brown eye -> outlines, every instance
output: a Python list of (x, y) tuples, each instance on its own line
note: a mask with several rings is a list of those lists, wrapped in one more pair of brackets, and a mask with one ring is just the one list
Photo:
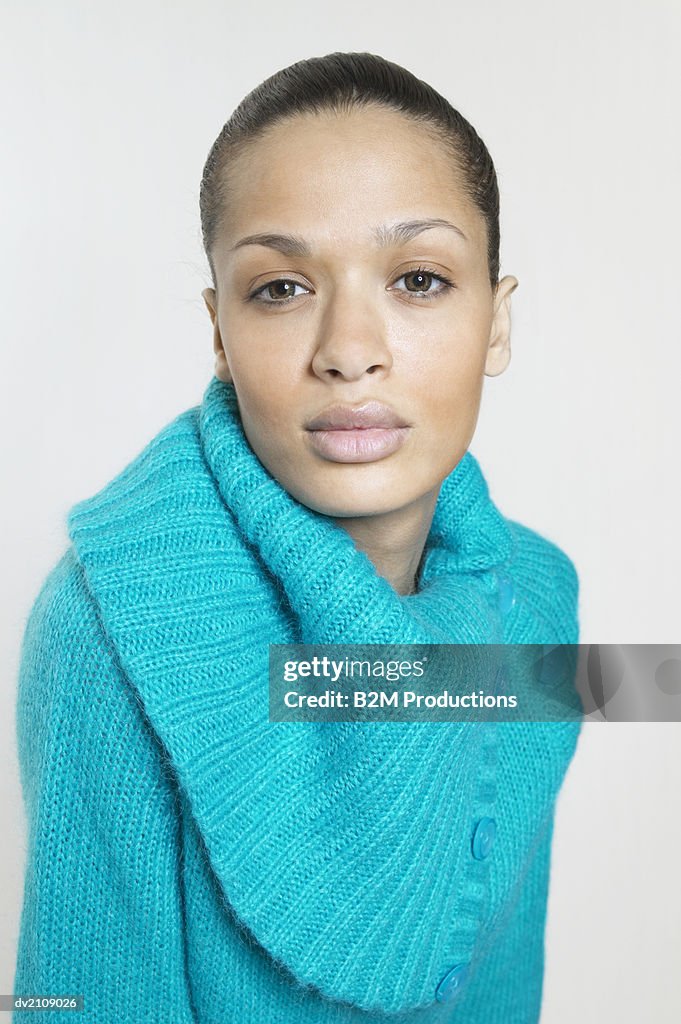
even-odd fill
[(282, 298), (284, 299), (293, 297), (295, 288), (295, 283), (287, 280), (278, 280), (268, 285), (265, 289), (269, 298), (277, 299)]
[(407, 281), (410, 279), (415, 283), (415, 290), (421, 292), (429, 290), (429, 286), (435, 276), (425, 271), (412, 271), (405, 275), (404, 276)]
[(295, 293), (296, 288), (307, 290), (300, 283), (287, 279), (277, 279), (267, 283), (250, 295), (249, 298), (258, 302), (271, 305), (281, 305), (285, 304), (292, 299), (298, 297)]
[[(430, 300), (444, 294), (454, 287), (453, 283), (443, 275), (424, 267), (419, 267), (402, 275), (398, 280), (407, 282), (407, 288), (397, 288), (412, 295), (416, 295), (426, 300)], [(431, 288), (433, 282), (438, 282), (439, 287)]]

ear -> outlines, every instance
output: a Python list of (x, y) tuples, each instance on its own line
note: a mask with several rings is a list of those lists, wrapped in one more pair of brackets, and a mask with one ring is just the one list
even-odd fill
[(496, 376), (502, 373), (509, 364), (511, 355), (510, 342), (510, 330), (511, 326), (510, 309), (510, 296), (518, 285), (518, 280), (510, 275), (506, 275), (498, 284), (495, 291), (494, 306), (494, 312), (484, 372), (488, 376)]
[(217, 314), (217, 299), (215, 289), (206, 287), (201, 293), (209, 313), (213, 327), (213, 350), (215, 354), (215, 376), (225, 383), (233, 383), (220, 330)]

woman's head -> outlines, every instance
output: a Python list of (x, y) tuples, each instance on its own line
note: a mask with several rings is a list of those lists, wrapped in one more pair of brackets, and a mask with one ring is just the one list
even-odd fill
[[(475, 131), (438, 93), (403, 69), (372, 54), (335, 54), (300, 62), (272, 76), (244, 99), (220, 133), (206, 163), (201, 190), (202, 227), (214, 285), (202, 293), (212, 317), (217, 376), (234, 384), (245, 433), (260, 460), (289, 492), (316, 511), (343, 518), (432, 510), (442, 481), (464, 455), (475, 429), (484, 375), (501, 374), (509, 360), (510, 296), (518, 281), (511, 277), (498, 281), (498, 192), (492, 160)], [(369, 402), (383, 406), (372, 429)], [(339, 407), (350, 420), (334, 421)]]
[(250, 92), (240, 103), (222, 129), (211, 149), (204, 167), (200, 193), (200, 204), (203, 240), (215, 288), (217, 284), (212, 252), (224, 216), (228, 215), (229, 169), (241, 152), (274, 125), (283, 123), (296, 115), (331, 111), (342, 112), (376, 104), (401, 113), (416, 123), (449, 153), (458, 182), (485, 221), (490, 284), (493, 289), (498, 284), (500, 235), (499, 224), (499, 193), (494, 165), (486, 146), (471, 124), (436, 90), (401, 66), (374, 54), (336, 52), (326, 56), (302, 60), (275, 73)]

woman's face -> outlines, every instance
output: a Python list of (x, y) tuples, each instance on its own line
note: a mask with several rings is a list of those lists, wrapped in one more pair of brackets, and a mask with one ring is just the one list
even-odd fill
[(376, 106), (343, 114), (297, 115), (248, 146), (229, 170), (230, 193), (222, 227), (213, 250), (217, 287), (202, 293), (211, 314), (217, 377), (234, 385), (246, 437), (263, 464), (288, 492), (311, 509), (335, 517), (373, 516), (419, 506), (432, 510), (441, 484), (467, 451), (477, 421), (484, 375), (499, 375), (509, 362), (510, 296), (518, 281), (507, 276), (493, 293), (488, 276), (485, 221), (458, 185), (450, 156), (422, 129), (397, 112)]

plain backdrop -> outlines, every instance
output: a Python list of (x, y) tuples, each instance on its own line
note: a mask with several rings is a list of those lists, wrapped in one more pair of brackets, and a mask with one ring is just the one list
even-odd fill
[[(171, 418), (199, 401), (213, 370), (210, 322), (199, 292), (211, 282), (201, 247), (198, 196), (202, 167), (214, 138), (242, 96), (271, 73), (295, 60), (339, 50), (368, 50), (403, 64), (442, 92), (476, 126), (495, 160), (502, 195), (502, 271), (520, 279), (513, 297), (513, 360), (504, 375), (487, 381), (473, 449), (500, 510), (559, 543), (580, 571), (581, 639), (587, 643), (666, 643), (679, 641), (679, 530), (679, 238), (681, 6), (671, 0), (493, 3), (273, 3), (52, 0), (3, 0), (0, 50), (2, 431), (4, 451), (0, 798), (4, 829), (0, 867), (0, 992), (12, 992), (25, 856), (25, 825), (16, 761), (14, 706), (20, 641), (31, 602), (66, 544), (65, 513), (121, 470)], [(677, 1023), (681, 1019), (680, 724), (587, 724), (558, 799), (547, 931), (543, 1024)]]

